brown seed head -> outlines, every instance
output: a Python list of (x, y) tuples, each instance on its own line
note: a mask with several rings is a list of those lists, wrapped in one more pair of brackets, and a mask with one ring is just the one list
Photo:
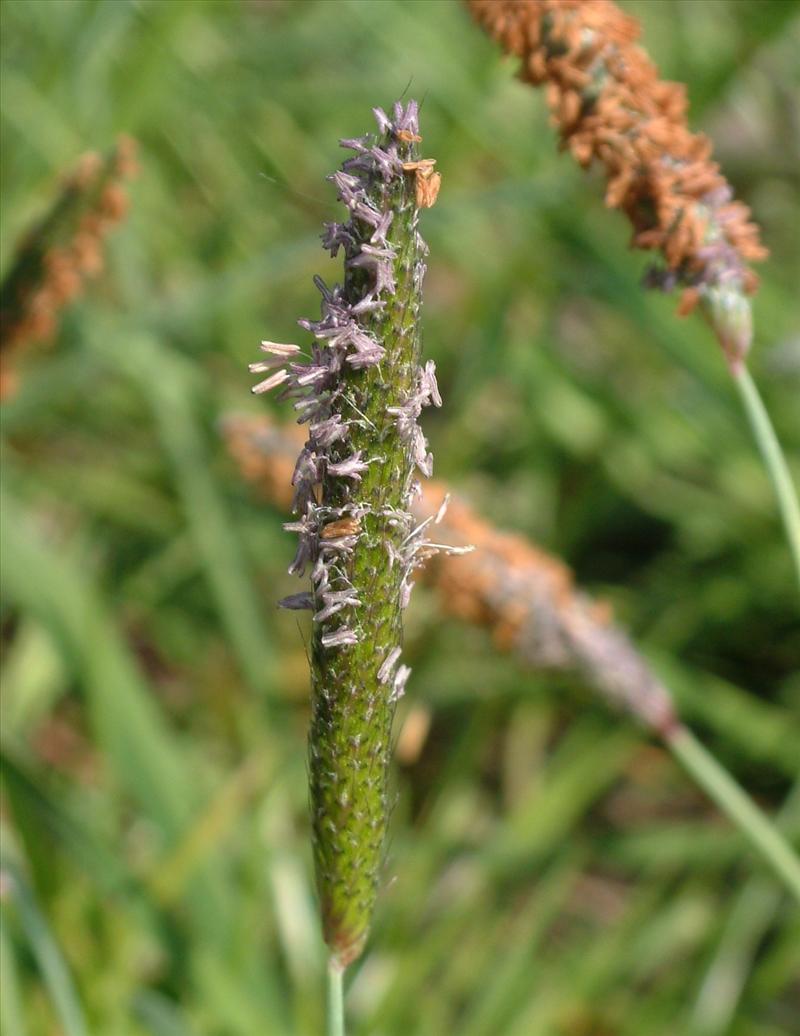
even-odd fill
[(122, 136), (111, 154), (105, 157), (90, 151), (78, 160), (74, 169), (62, 179), (62, 189), (47, 216), (27, 233), (20, 243), (14, 263), (0, 286), (0, 345), (2, 349), (3, 391), (0, 396), (8, 396), (18, 381), (10, 373), (22, 349), (36, 341), (51, 337), (57, 327), (60, 309), (80, 293), (84, 279), (98, 274), (103, 268), (103, 239), (110, 228), (125, 215), (129, 202), (120, 181), (135, 172), (135, 142)]
[[(563, 145), (584, 168), (595, 161), (602, 165), (607, 176), (606, 205), (624, 211), (633, 228), (632, 246), (660, 251), (666, 268), (652, 273), (651, 283), (666, 288), (677, 286), (696, 288), (700, 294), (724, 286), (726, 290), (751, 295), (759, 282), (748, 264), (768, 257), (746, 205), (732, 200), (732, 190), (712, 158), (710, 141), (688, 129), (686, 88), (681, 84), (659, 80), (657, 68), (637, 42), (640, 25), (610, 0), (466, 0), (474, 17), (507, 52), (521, 58), (520, 78), (532, 84), (546, 84), (547, 102)], [(712, 326), (723, 345), (726, 332), (711, 317)], [(681, 312), (689, 311), (693, 295), (682, 300)]]

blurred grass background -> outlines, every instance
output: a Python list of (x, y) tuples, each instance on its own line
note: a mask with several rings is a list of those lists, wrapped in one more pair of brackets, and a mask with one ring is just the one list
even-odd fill
[[(779, 809), (798, 774), (800, 655), (796, 593), (771, 494), (716, 345), (699, 320), (677, 320), (674, 301), (638, 289), (645, 258), (628, 251), (625, 223), (602, 207), (600, 181), (557, 153), (541, 96), (520, 84), (456, 2), (273, 0), (4, 0), (2, 11), (2, 271), (8, 270), (19, 235), (51, 204), (58, 176), (87, 148), (108, 148), (123, 130), (139, 139), (141, 164), (128, 221), (110, 237), (108, 271), (66, 312), (53, 347), (29, 353), (17, 397), (3, 406), (3, 832), (2, 1027), (5, 1034), (240, 1035), (320, 1032), (323, 956), (315, 913), (306, 812), (307, 665), (296, 619), (273, 605), (298, 585), (285, 574), (294, 547), (281, 521), (240, 479), (218, 438), (221, 415), (270, 406), (250, 397), (246, 366), (262, 337), (293, 341), (296, 319), (317, 309), (311, 275), (338, 276), (318, 245), (322, 220), (337, 217), (332, 188), (323, 179), (341, 160), (336, 140), (371, 129), (370, 108), (407, 92), (423, 101), (424, 154), (437, 157), (444, 187), (422, 228), (431, 248), (424, 320), (426, 354), (436, 360), (445, 407), (424, 419), (440, 474), (500, 525), (521, 531), (568, 561), (584, 586), (608, 600), (678, 696), (684, 716), (768, 811)], [(387, 877), (368, 954), (353, 971), (349, 996), (352, 1033), (440, 1036), (673, 1036), (678, 1033), (780, 1036), (800, 1031), (800, 926), (762, 865), (664, 752), (570, 681), (524, 672), (481, 635), (437, 616), (433, 599), (418, 590), (407, 622), (411, 689), (398, 720), (422, 708), (432, 720), (427, 739), (400, 764)], [(735, 190), (752, 205), (772, 252), (756, 303), (757, 343), (751, 364), (797, 475), (800, 444), (798, 48), (800, 5), (786, 0), (628, 2), (665, 77), (688, 82), (694, 127), (708, 131)]]

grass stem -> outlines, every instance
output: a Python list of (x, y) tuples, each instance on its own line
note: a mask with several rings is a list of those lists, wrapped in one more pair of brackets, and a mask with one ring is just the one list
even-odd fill
[(774, 487), (799, 583), (800, 579), (800, 507), (784, 455), (757, 387), (745, 365), (741, 365), (734, 372), (734, 379), (761, 454)]
[[(775, 924), (781, 907), (785, 901), (782, 888), (767, 876), (756, 874), (750, 877), (733, 903), (709, 966), (703, 978), (691, 1016), (691, 1032), (708, 1036), (720, 1036), (729, 1031), (747, 984), (753, 973), (753, 964), (767, 933)], [(800, 783), (799, 779), (774, 820), (785, 835), (792, 837), (800, 835)]]
[(800, 861), (792, 848), (779, 831), (707, 749), (695, 737), (686, 727), (680, 726), (667, 739), (667, 745), (696, 781), (737, 826), (800, 903)]
[(344, 971), (336, 960), (332, 957), (329, 962), (328, 969), (327, 1035), (328, 1036), (345, 1036), (343, 990), (343, 979)]

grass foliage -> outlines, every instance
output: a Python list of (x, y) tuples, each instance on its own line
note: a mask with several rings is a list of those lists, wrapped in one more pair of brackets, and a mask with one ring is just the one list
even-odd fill
[[(445, 407), (424, 417), (438, 470), (489, 516), (564, 556), (585, 586), (607, 599), (678, 695), (683, 714), (768, 811), (778, 811), (798, 774), (800, 684), (796, 592), (772, 497), (718, 349), (699, 320), (678, 321), (672, 301), (638, 289), (644, 259), (627, 251), (624, 221), (602, 208), (600, 183), (557, 153), (540, 96), (522, 86), (455, 2), (236, 0), (3, 0), (2, 266), (7, 270), (17, 237), (51, 202), (57, 176), (86, 148), (107, 148), (120, 130), (139, 138), (142, 164), (128, 221), (110, 237), (108, 270), (65, 315), (54, 347), (30, 354), (18, 396), (3, 407), (3, 831), (2, 1028), (9, 1036), (314, 1034), (323, 1028), (324, 960), (312, 883), (305, 758), (309, 674), (295, 615), (277, 612), (273, 601), (299, 588), (285, 573), (294, 547), (277, 514), (241, 482), (217, 435), (222, 414), (276, 405), (249, 399), (246, 366), (262, 336), (291, 342), (314, 297), (311, 275), (337, 276), (318, 246), (321, 220), (334, 218), (333, 190), (322, 179), (339, 164), (337, 138), (362, 132), (373, 104), (387, 105), (409, 88), (424, 101), (425, 153), (436, 157), (445, 182), (422, 228), (431, 250), (424, 317), (426, 355), (436, 359)], [(351, 1031), (389, 1036), (674, 1036), (785, 1036), (797, 1022), (800, 927), (765, 868), (664, 752), (569, 681), (523, 671), (479, 633), (438, 617), (433, 598), (418, 590), (408, 620), (406, 656), (415, 669), (400, 718), (427, 710), (430, 735), (398, 768), (387, 879), (368, 953), (347, 979)], [(800, 7), (789, 0), (627, 3), (644, 20), (646, 40), (666, 76), (689, 83), (694, 126), (711, 133), (730, 180), (754, 208), (773, 253), (756, 303), (757, 341), (751, 364), (798, 476), (798, 327), (796, 71)], [(782, 822), (799, 834), (795, 794)]]

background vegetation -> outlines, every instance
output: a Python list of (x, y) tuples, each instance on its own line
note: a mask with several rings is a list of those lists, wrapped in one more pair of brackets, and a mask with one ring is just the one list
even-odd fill
[[(777, 811), (798, 775), (800, 684), (796, 591), (771, 494), (717, 347), (699, 319), (677, 320), (673, 300), (640, 291), (644, 258), (627, 250), (625, 222), (602, 207), (600, 182), (557, 153), (540, 96), (520, 84), (455, 1), (4, 0), (2, 16), (2, 269), (7, 271), (18, 236), (51, 203), (58, 175), (88, 148), (108, 148), (120, 130), (139, 138), (142, 161), (128, 221), (112, 235), (107, 273), (67, 310), (53, 348), (30, 353), (17, 397), (3, 406), (3, 1030), (5, 1034), (313, 1034), (321, 1028), (323, 956), (312, 886), (306, 799), (307, 666), (296, 618), (272, 602), (299, 587), (285, 572), (294, 547), (281, 521), (241, 480), (218, 438), (221, 415), (276, 405), (249, 398), (246, 366), (262, 337), (292, 341), (297, 317), (315, 313), (312, 273), (337, 277), (317, 242), (322, 220), (334, 217), (333, 189), (322, 180), (340, 162), (336, 140), (370, 128), (370, 108), (407, 92), (423, 100), (424, 152), (438, 158), (444, 188), (423, 224), (431, 250), (425, 312), (425, 352), (437, 361), (445, 408), (425, 418), (438, 470), (487, 515), (565, 557), (583, 585), (608, 600), (678, 696), (683, 714), (767, 810)], [(433, 598), (418, 590), (409, 618), (410, 695), (401, 714), (431, 719), (427, 739), (402, 755), (387, 877), (368, 954), (351, 976), (349, 1003), (353, 1033), (441, 1036), (662, 1036), (684, 1033), (784, 1036), (799, 1029), (800, 926), (764, 867), (664, 752), (570, 681), (524, 672), (485, 636), (437, 616)], [(693, 127), (706, 129), (737, 192), (752, 204), (772, 254), (756, 304), (757, 343), (751, 364), (796, 469), (800, 450), (797, 227), (800, 223), (797, 55), (800, 6), (787, 0), (627, 2), (644, 21), (646, 42), (666, 77), (689, 83)]]

